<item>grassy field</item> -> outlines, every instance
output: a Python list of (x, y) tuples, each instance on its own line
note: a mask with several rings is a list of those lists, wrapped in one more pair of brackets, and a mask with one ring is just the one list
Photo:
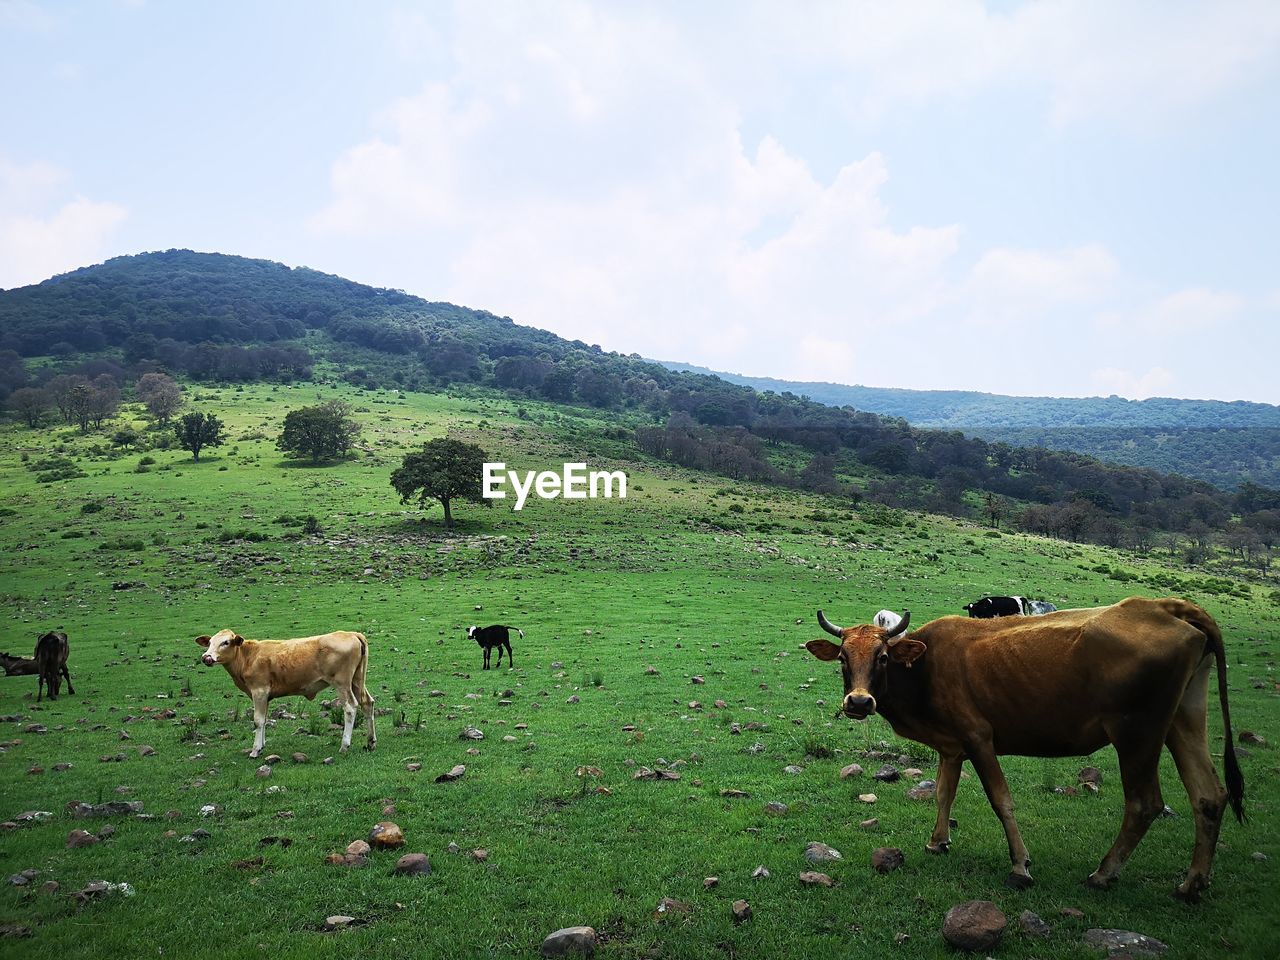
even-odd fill
[[(950, 856), (925, 854), (934, 806), (905, 797), (913, 778), (887, 785), (869, 778), (885, 756), (934, 775), (928, 750), (895, 738), (885, 722), (834, 720), (839, 671), (804, 654), (818, 606), (839, 622), (866, 622), (881, 607), (910, 608), (918, 624), (987, 593), (1016, 592), (1081, 607), (1138, 595), (1182, 594), (1208, 608), (1227, 635), (1234, 728), (1279, 738), (1274, 661), (1280, 618), (1275, 587), (1214, 579), (1119, 552), (1007, 534), (870, 506), (859, 508), (626, 459), (613, 421), (495, 397), (401, 395), (312, 386), (197, 390), (198, 404), (229, 421), (231, 441), (194, 462), (180, 450), (112, 454), (101, 436), (10, 428), (0, 433), (2, 648), (28, 655), (39, 631), (66, 629), (76, 694), (36, 705), (34, 677), (0, 679), (0, 818), (47, 810), (52, 818), (0, 833), (0, 874), (41, 871), (30, 885), (0, 887), (0, 923), (27, 924), (30, 937), (1, 940), (5, 957), (529, 957), (556, 927), (594, 925), (605, 957), (943, 956), (942, 914), (962, 899), (994, 899), (1013, 920), (999, 957), (1096, 957), (1080, 940), (1087, 927), (1133, 928), (1172, 944), (1171, 956), (1277, 956), (1277, 758), (1269, 745), (1243, 758), (1250, 823), (1225, 825), (1212, 888), (1199, 908), (1169, 897), (1188, 865), (1194, 832), (1185, 794), (1167, 757), (1162, 769), (1165, 799), (1178, 815), (1157, 821), (1114, 890), (1098, 894), (1081, 885), (1114, 838), (1123, 805), (1113, 751), (1091, 759), (1105, 774), (1100, 795), (1064, 795), (1084, 760), (1005, 760), (1038, 885), (1024, 893), (1005, 889), (1006, 844), (975, 777), (962, 781)], [(226, 627), (259, 639), (355, 628), (370, 636), (369, 686), (378, 703), (379, 749), (339, 756), (333, 711), (299, 698), (276, 701), (265, 752), (283, 755), (269, 779), (256, 776), (249, 705), (221, 668), (203, 668), (193, 638)], [(572, 459), (629, 471), (627, 500), (531, 501), (521, 513), (460, 503), (456, 532), (398, 502), (387, 478), (403, 451), (450, 430), (518, 469), (545, 469)], [(273, 445), (286, 411), (319, 398), (351, 399), (366, 430), (360, 458), (320, 469), (284, 463)], [(324, 863), (384, 818), (395, 821), (435, 869), (430, 877), (393, 877), (396, 853), (376, 853), (362, 869)], [(518, 625), (514, 668), (485, 672), (466, 624)], [(839, 848), (832, 889), (800, 886), (807, 841)], [(141, 800), (146, 815), (75, 821), (67, 803)], [(1035, 910), (1055, 928), (1048, 941), (1030, 940), (1015, 928), (1021, 910)], [(117, 832), (87, 849), (65, 849), (68, 831), (109, 823)], [(880, 845), (902, 848), (907, 865), (884, 877), (868, 860)], [(132, 887), (79, 906), (73, 894), (96, 879)], [(634, 780), (640, 766), (677, 771), (679, 780)], [(690, 912), (654, 917), (662, 897), (687, 902)], [(749, 900), (755, 919), (735, 926), (729, 904)], [(351, 929), (324, 931), (329, 914), (355, 916)], [(1214, 752), (1222, 749), (1217, 705), (1210, 708)], [(468, 769), (456, 783), (433, 782), (457, 763)], [(839, 769), (855, 761), (867, 774), (841, 781)], [(301, 534), (306, 516), (318, 518), (321, 533)], [(481, 742), (459, 737), (467, 725), (484, 731)]]

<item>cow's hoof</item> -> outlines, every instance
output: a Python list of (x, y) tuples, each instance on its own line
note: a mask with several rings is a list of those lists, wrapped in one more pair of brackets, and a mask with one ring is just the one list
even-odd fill
[(260, 755), (261, 751), (259, 750), (253, 750), (247, 755), (252, 759), (257, 759)]
[(376, 745), (376, 741), (371, 741), (366, 744), (364, 749), (369, 752), (375, 751)]
[(1172, 896), (1176, 899), (1184, 903), (1191, 905), (1199, 904), (1201, 901), (1201, 893), (1205, 885), (1201, 883), (1188, 884), (1184, 883), (1178, 887), (1172, 892)]
[(1028, 874), (1021, 874), (1012, 872), (1005, 877), (1005, 885), (1011, 889), (1022, 890), (1028, 889), (1034, 885), (1034, 879)]
[(349, 745), (344, 744), (340, 746), (339, 753), (343, 754), (347, 753), (349, 749)]
[(1095, 872), (1089, 875), (1085, 881), (1085, 885), (1091, 889), (1100, 890), (1107, 890), (1114, 884), (1116, 877), (1103, 877), (1099, 873)]
[(936, 855), (943, 855), (949, 853), (949, 848), (952, 841), (948, 840), (937, 843), (927, 843), (925, 849), (929, 852)]

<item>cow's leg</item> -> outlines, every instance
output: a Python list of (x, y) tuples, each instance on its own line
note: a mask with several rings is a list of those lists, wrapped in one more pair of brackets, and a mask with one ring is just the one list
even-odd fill
[(268, 715), (269, 701), (269, 691), (253, 691), (252, 696), (254, 715), (255, 731), (254, 746), (250, 753), (250, 758), (257, 758), (265, 746), (265, 728)]
[(374, 706), (374, 699), (369, 693), (367, 688), (361, 687), (361, 702), (366, 714), (367, 732), (367, 740), (366, 749), (373, 750), (376, 746), (377, 739), (375, 729)]
[(489, 670), (490, 666), (491, 648), (486, 645), (483, 649), (483, 661), (484, 659), (483, 668), (485, 670)]
[(941, 854), (948, 852), (950, 842), (950, 812), (955, 796), (963, 760), (961, 755), (945, 756), (940, 755), (935, 794), (937, 807), (937, 818), (933, 832), (926, 848), (930, 853)]
[(1022, 839), (1014, 815), (1014, 806), (1008, 786), (993, 747), (989, 742), (968, 746), (967, 753), (982, 783), (991, 805), (1005, 830), (1012, 867), (1005, 884), (1016, 889), (1024, 889), (1033, 885), (1034, 881), (1029, 872), (1030, 858)]
[(74, 695), (75, 692), (72, 686), (70, 676), (66, 665), (64, 664), (61, 669), (62, 676), (66, 679), (67, 683), (68, 693)]
[(1207, 660), (1203, 669), (1194, 676), (1176, 712), (1165, 741), (1174, 760), (1189, 797), (1196, 824), (1195, 844), (1189, 871), (1184, 881), (1175, 891), (1175, 896), (1190, 902), (1197, 902), (1201, 891), (1208, 886), (1212, 862), (1228, 798), (1227, 792), (1219, 780), (1210, 755), (1207, 731), (1207, 691), (1209, 668)]
[(1086, 880), (1088, 885), (1097, 889), (1106, 889), (1116, 880), (1125, 863), (1163, 808), (1158, 775), (1158, 763), (1162, 740), (1158, 735), (1144, 737), (1133, 732), (1122, 736), (1116, 745), (1125, 799), (1124, 815), (1117, 839), (1098, 867)]
[(511, 646), (508, 640), (506, 644), (506, 648), (508, 657), (508, 667), (509, 669), (513, 667), (513, 655)]
[(503, 644), (500, 642), (496, 645), (497, 653), (497, 668), (500, 669), (501, 667), (504, 648)]
[(45, 676), (43, 671), (38, 672), (38, 696), (37, 701), (38, 703), (42, 701), (43, 692), (45, 680)]
[(355, 695), (350, 685), (339, 691), (343, 702), (344, 728), (340, 750), (343, 754), (349, 750), (357, 711)]

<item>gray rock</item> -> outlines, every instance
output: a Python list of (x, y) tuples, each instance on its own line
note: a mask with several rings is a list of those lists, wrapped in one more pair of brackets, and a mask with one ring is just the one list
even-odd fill
[(901, 775), (898, 769), (892, 765), (886, 764), (879, 769), (873, 776), (875, 780), (886, 783), (890, 783), (895, 782), (900, 779)]
[(1046, 938), (1050, 936), (1052, 931), (1048, 923), (1037, 914), (1029, 910), (1023, 910), (1019, 916), (1019, 928), (1022, 933), (1030, 937), (1041, 938)]
[(591, 957), (595, 952), (597, 939), (595, 930), (588, 926), (577, 926), (560, 929), (546, 936), (541, 947), (542, 957), (559, 957), (577, 955)]
[(734, 901), (731, 906), (732, 917), (735, 923), (743, 923), (752, 918), (753, 912), (751, 907), (746, 900), (739, 899)]
[(806, 845), (803, 856), (810, 863), (819, 863), (836, 861), (842, 859), (842, 854), (834, 848), (820, 842), (811, 842)]
[(840, 770), (840, 777), (843, 779), (856, 776), (862, 776), (864, 772), (863, 767), (856, 763), (851, 763)]
[(411, 853), (400, 857), (393, 871), (397, 875), (430, 875), (432, 871), (429, 860), (425, 854), (419, 853)]
[(929, 801), (935, 799), (936, 793), (936, 783), (932, 780), (922, 780), (915, 786), (908, 790), (906, 795), (909, 799), (925, 801)]
[(326, 918), (324, 925), (326, 930), (334, 930), (343, 929), (355, 922), (355, 918), (347, 915), (332, 915)]
[(959, 949), (969, 951), (990, 951), (998, 945), (1007, 925), (1007, 918), (995, 903), (989, 901), (975, 900), (953, 906), (946, 914), (942, 928), (942, 934), (947, 943)]
[(789, 812), (789, 808), (787, 804), (775, 801), (764, 804), (764, 811), (767, 813), (780, 816), (785, 815)]
[(804, 871), (799, 875), (799, 879), (802, 884), (808, 886), (814, 886), (833, 887), (836, 883), (831, 877), (823, 873), (811, 871)]
[(1168, 945), (1158, 940), (1137, 932), (1116, 929), (1092, 928), (1084, 933), (1084, 942), (1091, 947), (1106, 950), (1109, 956), (1120, 954), (1149, 955), (1158, 955), (1167, 951)]
[(1078, 775), (1078, 781), (1081, 785), (1088, 784), (1099, 786), (1103, 783), (1103, 776), (1101, 771), (1095, 767), (1086, 767), (1081, 769)]

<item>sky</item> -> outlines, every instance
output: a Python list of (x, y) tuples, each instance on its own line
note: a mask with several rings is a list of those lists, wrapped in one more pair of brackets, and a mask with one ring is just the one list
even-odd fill
[(1271, 0), (1142, 0), (690, 2), (161, 2), (0, 0), (0, 289), (23, 285), (114, 256), (177, 247), (261, 257), (486, 310), (604, 348), (752, 375), (922, 389), (967, 389), (1019, 395), (1185, 397), (1280, 403), (1280, 4)]

